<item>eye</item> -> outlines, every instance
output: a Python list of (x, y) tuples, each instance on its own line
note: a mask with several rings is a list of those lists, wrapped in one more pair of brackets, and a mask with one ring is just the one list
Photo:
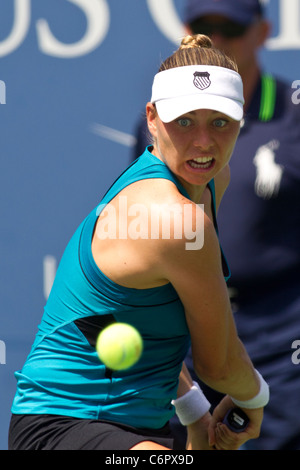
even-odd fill
[(228, 122), (228, 120), (221, 118), (217, 118), (219, 119), (214, 120), (214, 126), (218, 128), (222, 128), (226, 126)]
[(182, 127), (187, 127), (191, 125), (191, 120), (187, 118), (181, 118), (177, 120), (178, 124)]

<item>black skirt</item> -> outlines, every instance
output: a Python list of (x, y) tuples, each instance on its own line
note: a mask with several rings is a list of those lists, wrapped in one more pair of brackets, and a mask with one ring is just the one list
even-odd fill
[(137, 444), (144, 441), (151, 441), (171, 449), (176, 447), (168, 425), (158, 430), (140, 429), (118, 423), (111, 422), (92, 419), (80, 419), (71, 417), (54, 415), (12, 415), (10, 423), (8, 449), (11, 450), (128, 450)]

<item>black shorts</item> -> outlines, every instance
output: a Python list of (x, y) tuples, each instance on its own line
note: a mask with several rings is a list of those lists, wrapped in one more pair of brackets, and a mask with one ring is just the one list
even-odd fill
[(143, 441), (151, 441), (171, 449), (176, 447), (168, 425), (159, 430), (139, 429), (118, 423), (89, 419), (81, 419), (70, 417), (51, 415), (12, 415), (10, 424), (8, 450), (128, 450), (137, 444)]

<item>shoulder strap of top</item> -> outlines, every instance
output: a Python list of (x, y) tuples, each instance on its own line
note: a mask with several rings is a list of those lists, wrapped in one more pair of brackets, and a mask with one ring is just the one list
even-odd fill
[(118, 193), (131, 184), (137, 181), (146, 179), (159, 178), (167, 179), (173, 182), (184, 196), (190, 199), (188, 193), (176, 177), (163, 162), (156, 157), (150, 152), (148, 146), (144, 153), (129, 166), (124, 171), (112, 185), (105, 194), (101, 202), (101, 206), (111, 201)]
[[(218, 236), (219, 237), (218, 227), (216, 213), (216, 202), (215, 189), (215, 185), (214, 180), (211, 180), (208, 185), (209, 188), (211, 192), (212, 200), (212, 208), (213, 220), (215, 229)], [(221, 257), (222, 265), (224, 277), (226, 281), (231, 277), (231, 272), (226, 258), (221, 245), (220, 243)]]

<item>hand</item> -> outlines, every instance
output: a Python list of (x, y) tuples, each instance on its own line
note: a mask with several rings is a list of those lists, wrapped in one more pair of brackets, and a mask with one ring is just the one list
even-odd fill
[(235, 433), (229, 430), (227, 426), (222, 422), (227, 411), (235, 406), (229, 396), (226, 396), (214, 410), (212, 418), (210, 422), (208, 431), (209, 433), (209, 442), (216, 450), (238, 450), (246, 441), (259, 437), (261, 425), (263, 417), (263, 408), (255, 409), (243, 409), (249, 418), (250, 422), (246, 430), (240, 433)]
[(187, 437), (186, 450), (214, 450), (212, 446), (209, 445), (208, 438), (208, 428), (212, 419), (211, 413), (207, 412), (203, 417), (191, 425), (187, 426)]

